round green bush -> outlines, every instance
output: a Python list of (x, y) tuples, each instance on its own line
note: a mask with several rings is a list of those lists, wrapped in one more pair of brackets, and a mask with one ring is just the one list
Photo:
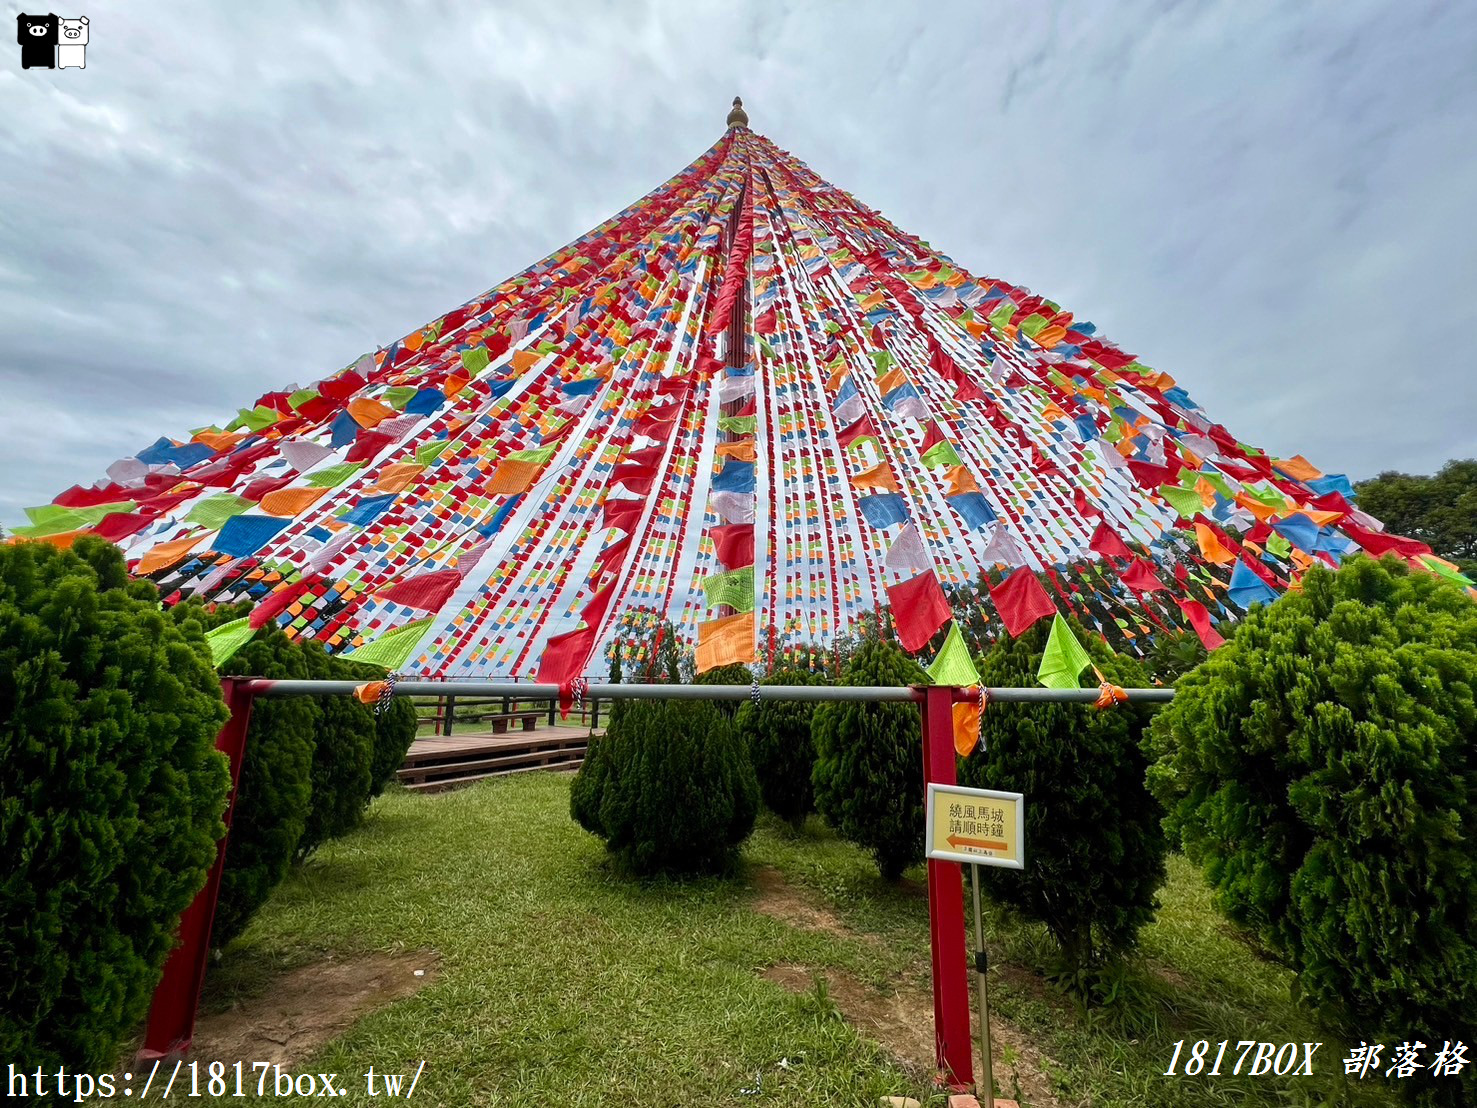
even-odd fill
[(0, 885), (0, 1056), (26, 1068), (89, 1070), (112, 1067), (123, 1040), (144, 1017), (183, 912), (203, 885), (216, 853), (229, 783), (227, 765), (213, 745), (227, 714), (207, 647), (198, 629), (179, 628), (159, 611), (157, 591), (146, 582), (129, 582), (120, 552), (100, 539), (82, 538), (66, 553), (42, 542), (0, 546), (0, 837), (6, 859)]
[[(798, 831), (802, 827), (807, 814), (814, 810), (814, 793), (811, 779), (816, 759), (812, 729), (813, 703), (789, 701), (763, 701), (758, 705), (746, 700), (739, 709), (736, 719), (737, 730), (746, 743), (758, 780), (764, 804)], [(818, 685), (826, 683), (823, 677), (808, 670), (781, 668), (771, 672), (760, 684), (767, 685)]]
[[(920, 713), (912, 703), (819, 703), (814, 712), (812, 730), (816, 756), (812, 779), (816, 808), (842, 836), (872, 852), (884, 879), (897, 880), (906, 868), (924, 858), (924, 795)], [(863, 686), (908, 686), (928, 684), (925, 672), (895, 645), (874, 638), (862, 642), (849, 657), (842, 671), (841, 684)]]
[[(1304, 576), (1301, 590), (1250, 612), (1223, 647), (1178, 683), (1176, 701), (1156, 719), (1151, 783), (1170, 811), (1170, 824), (1191, 858), (1203, 864), (1223, 909), (1296, 972), (1301, 995), (1335, 1026), (1358, 1040), (1422, 1040), (1436, 1050), (1446, 1040), (1477, 1041), (1477, 606), (1455, 586), (1396, 562), (1357, 557), (1335, 573), (1316, 567)], [(1461, 1079), (1431, 1079), (1423, 1091), (1435, 1103), (1477, 1102), (1471, 1066)]]
[[(330, 839), (342, 836), (360, 825), (371, 794), (377, 724), (372, 709), (348, 694), (314, 698), (317, 716), (311, 776), (312, 800), (305, 827), (297, 848), (297, 856), (302, 859)], [(317, 642), (299, 642), (294, 646), (302, 652), (310, 680), (363, 679), (364, 668), (331, 656)], [(376, 670), (375, 679), (383, 675)]]
[[(1063, 984), (1080, 995), (1088, 996), (1098, 971), (1134, 945), (1140, 929), (1153, 918), (1157, 891), (1166, 878), (1167, 843), (1162, 827), (1163, 811), (1144, 783), (1148, 760), (1142, 744), (1151, 709), (1127, 703), (1102, 711), (1090, 705), (992, 703), (981, 717), (981, 745), (959, 763), (959, 782), (964, 785), (1024, 794), (1026, 868), (1018, 871), (987, 867), (982, 878), (993, 896), (1045, 925), (1061, 953)], [(1033, 687), (1051, 624), (1043, 620), (1017, 638), (1002, 637), (980, 660), (981, 682), (992, 687)], [(1123, 687), (1145, 687), (1149, 681), (1141, 664), (1113, 654), (1098, 636), (1070, 621), (1071, 630), (1108, 681)], [(1084, 688), (1097, 686), (1090, 667), (1081, 678)]]
[(718, 873), (730, 865), (735, 849), (751, 833), (758, 808), (758, 784), (746, 751), (728, 716), (709, 701), (630, 701), (602, 738), (594, 740), (571, 789), (571, 813), (581, 826), (606, 840), (607, 848), (636, 874)]

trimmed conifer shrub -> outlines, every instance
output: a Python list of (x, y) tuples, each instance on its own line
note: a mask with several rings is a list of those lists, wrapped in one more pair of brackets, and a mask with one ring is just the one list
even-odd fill
[[(1352, 1040), (1421, 1041), (1437, 1051), (1445, 1041), (1477, 1041), (1477, 661), (1477, 606), (1455, 586), (1390, 559), (1380, 562), (1360, 556), (1334, 572), (1315, 567), (1303, 577), (1302, 588), (1248, 614), (1225, 645), (1178, 683), (1176, 701), (1160, 714), (1152, 732), (1157, 759), (1149, 777), (1190, 857), (1202, 864), (1222, 908), (1295, 971), (1302, 998)], [(1460, 1079), (1422, 1074), (1397, 1084), (1431, 1103), (1477, 1103), (1477, 1083), (1470, 1064)]]
[(221, 835), (229, 778), (224, 758), (213, 747), (227, 714), (200, 629), (179, 628), (159, 611), (157, 592), (148, 582), (129, 582), (120, 552), (104, 541), (84, 536), (67, 552), (41, 542), (0, 546), (0, 840), (6, 853), (0, 884), (0, 1057), (31, 1068), (95, 1071), (112, 1067), (123, 1039), (145, 1015), (183, 911), (204, 884)]
[(396, 776), (399, 769), (404, 765), (407, 754), (418, 733), (419, 723), (414, 704), (408, 697), (394, 697), (383, 712), (374, 717), (374, 745), (371, 769), (371, 798), (379, 796)]
[[(884, 879), (897, 880), (906, 868), (924, 858), (924, 795), (920, 714), (911, 703), (820, 703), (814, 711), (812, 729), (816, 758), (812, 779), (816, 808), (842, 836), (872, 852)], [(842, 671), (841, 684), (864, 686), (906, 686), (927, 684), (927, 676), (917, 664), (893, 644), (873, 638), (863, 641), (851, 654)]]
[(581, 826), (604, 839), (608, 848), (635, 874), (715, 873), (727, 868), (737, 847), (752, 831), (759, 801), (757, 781), (746, 751), (728, 716), (709, 701), (629, 701), (603, 737), (594, 741), (571, 789), (571, 813)]
[[(961, 785), (1024, 793), (1026, 867), (1020, 871), (986, 867), (981, 879), (995, 897), (1045, 925), (1061, 955), (1057, 978), (1071, 991), (1088, 1000), (1102, 970), (1135, 944), (1140, 929), (1153, 918), (1157, 891), (1165, 880), (1167, 847), (1160, 806), (1147, 789), (1143, 733), (1152, 716), (1147, 706), (1124, 703), (1109, 709), (1061, 703), (991, 703), (981, 718), (981, 744), (958, 766)], [(997, 687), (1034, 687), (1051, 623), (1043, 619), (1018, 638), (1002, 637), (979, 661), (982, 683)], [(1142, 665), (1113, 654), (1097, 635), (1068, 620), (1074, 635), (1109, 682), (1126, 688), (1149, 684)], [(1079, 678), (1084, 688), (1098, 685), (1090, 667)]]
[[(211, 940), (213, 946), (221, 948), (239, 935), (284, 877), (297, 852), (312, 805), (311, 771), (320, 716), (316, 700), (303, 697), (259, 697), (254, 700)], [(221, 667), (226, 674), (300, 681), (310, 676), (301, 650), (276, 627), (263, 628)]]
[[(816, 759), (812, 728), (815, 703), (788, 701), (762, 701), (758, 705), (746, 700), (738, 710), (736, 728), (746, 744), (755, 770), (764, 804), (799, 832), (808, 813), (814, 810), (814, 792), (811, 778)], [(826, 683), (823, 677), (808, 670), (793, 668), (779, 668), (766, 675), (761, 685), (817, 685)]]
[[(313, 703), (317, 716), (311, 776), (311, 804), (296, 854), (300, 860), (330, 839), (342, 836), (360, 825), (371, 794), (376, 728), (373, 710), (350, 695), (314, 698)], [(302, 654), (310, 680), (361, 680), (382, 678), (382, 671), (334, 658), (316, 641), (293, 644)]]
[[(736, 685), (751, 686), (755, 678), (753, 670), (747, 665), (739, 663), (729, 663), (696, 675), (692, 683), (699, 685)], [(731, 719), (735, 719), (743, 701), (716, 701), (715, 706)]]

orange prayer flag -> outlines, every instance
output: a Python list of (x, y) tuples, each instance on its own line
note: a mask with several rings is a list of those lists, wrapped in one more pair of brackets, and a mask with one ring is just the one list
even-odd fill
[(698, 625), (698, 644), (696, 654), (696, 669), (699, 674), (726, 664), (750, 664), (756, 660), (754, 612), (750, 611), (706, 622)]
[(158, 544), (144, 554), (139, 560), (134, 569), (136, 575), (143, 576), (168, 568), (182, 561), (191, 549), (205, 537), (201, 535), (177, 539)]
[(386, 467), (381, 473), (377, 481), (370, 488), (370, 492), (387, 493), (397, 493), (403, 491), (427, 467), (417, 463), (398, 463)]
[(757, 460), (755, 445), (752, 439), (745, 438), (734, 442), (719, 443), (715, 448), (715, 453), (720, 456), (730, 457), (742, 461), (753, 462)]
[(31, 541), (44, 542), (62, 549), (69, 549), (78, 537), (89, 532), (80, 529), (43, 536)]
[(977, 700), (952, 704), (953, 733), (955, 749), (960, 757), (968, 757), (979, 743), (981, 718), (980, 707)]
[(877, 380), (877, 387), (880, 394), (885, 395), (894, 389), (908, 383), (907, 374), (899, 367), (894, 367)]
[(542, 357), (528, 349), (513, 351), (510, 361), (512, 368), (517, 372), (521, 373), (526, 372), (538, 364)]
[(1237, 504), (1251, 512), (1253, 516), (1262, 522), (1267, 522), (1280, 511), (1277, 507), (1265, 504), (1259, 501), (1243, 492), (1236, 492), (1234, 499)]
[(347, 404), (347, 409), (351, 417), (364, 428), (372, 428), (394, 415), (394, 410), (388, 406), (377, 401), (366, 397), (356, 397)]
[(1065, 411), (1053, 401), (1049, 401), (1044, 408), (1042, 412), (1043, 419), (1052, 420), (1064, 419), (1068, 416)]
[(853, 475), (852, 480), (853, 485), (858, 488), (871, 488), (894, 492), (900, 491), (894, 476), (887, 462), (883, 461), (868, 469)]
[(1212, 563), (1218, 565), (1226, 565), (1236, 562), (1236, 556), (1222, 545), (1214, 531), (1208, 525), (1198, 522), (1195, 526), (1196, 536), (1202, 556)]
[(263, 512), (269, 515), (289, 518), (297, 516), (307, 509), (329, 490), (325, 488), (309, 488), (299, 487), (275, 490), (263, 496), (259, 506)]
[(454, 397), (468, 384), (470, 377), (465, 371), (458, 371), (451, 374), (442, 387), (442, 391), (448, 400)]
[(357, 685), (354, 690), (355, 697), (363, 704), (370, 706), (375, 706), (388, 683), (384, 681), (375, 681)]
[(1294, 456), (1290, 459), (1278, 459), (1274, 461), (1276, 467), (1289, 476), (1297, 480), (1306, 481), (1315, 480), (1324, 476), (1323, 472), (1311, 464), (1306, 458), (1299, 454)]
[(949, 484), (947, 495), (952, 496), (968, 492), (979, 492), (979, 486), (967, 467), (960, 465), (952, 467), (945, 471), (944, 476)]
[(243, 433), (236, 433), (205, 431), (197, 432), (190, 441), (208, 446), (218, 453), (227, 451), (233, 448), (248, 436)]
[(541, 463), (525, 460), (505, 459), (499, 462), (484, 491), (487, 494), (513, 494), (526, 492), (535, 481), (542, 467)]
[(1067, 334), (1067, 328), (1060, 325), (1049, 325), (1040, 330), (1035, 337), (1035, 341), (1044, 348), (1052, 348), (1060, 344)]
[(1305, 514), (1321, 527), (1333, 524), (1344, 517), (1346, 513), (1338, 511), (1326, 511), (1310, 509), (1300, 509), (1299, 514)]

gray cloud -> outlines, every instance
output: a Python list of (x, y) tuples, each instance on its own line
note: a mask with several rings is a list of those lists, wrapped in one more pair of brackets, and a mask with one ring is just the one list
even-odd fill
[(581, 233), (685, 165), (719, 136), (730, 96), (743, 93), (756, 129), (975, 272), (1023, 283), (1095, 321), (1111, 339), (1176, 377), (1212, 415), (1248, 441), (1359, 477), (1387, 468), (1429, 470), (1448, 457), (1477, 453), (1477, 392), (1461, 341), (1477, 326), (1477, 70), (1477, 9), (1451, 4), (1080, 3), (1068, 5), (646, 2), (484, 6), (266, 3), (232, 6), (91, 2), (87, 70), (20, 71), (16, 46), (0, 69), (0, 517), (5, 522), (158, 438), (228, 418), (266, 390), (319, 377), (455, 306)]

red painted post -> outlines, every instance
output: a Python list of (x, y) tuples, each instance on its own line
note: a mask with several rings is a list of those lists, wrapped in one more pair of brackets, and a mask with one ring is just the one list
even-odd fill
[(218, 852), (205, 885), (182, 915), (179, 929), (180, 943), (170, 954), (150, 1007), (143, 1044), (137, 1058), (147, 1061), (188, 1052), (192, 1043), (195, 1017), (209, 955), (209, 938), (216, 908), (225, 854), (237, 794), (253, 698), (248, 678), (223, 677), (221, 686), (231, 715), (217, 736), (216, 749), (225, 753), (230, 763), (231, 786), (223, 819), (228, 832), (218, 843)]
[[(927, 867), (934, 1003), (936, 1065), (955, 1090), (968, 1089), (973, 1083), (971, 1030), (962, 875), (960, 864), (929, 859)], [(925, 783), (957, 784), (952, 715), (953, 688), (933, 686), (923, 689), (921, 706)]]

